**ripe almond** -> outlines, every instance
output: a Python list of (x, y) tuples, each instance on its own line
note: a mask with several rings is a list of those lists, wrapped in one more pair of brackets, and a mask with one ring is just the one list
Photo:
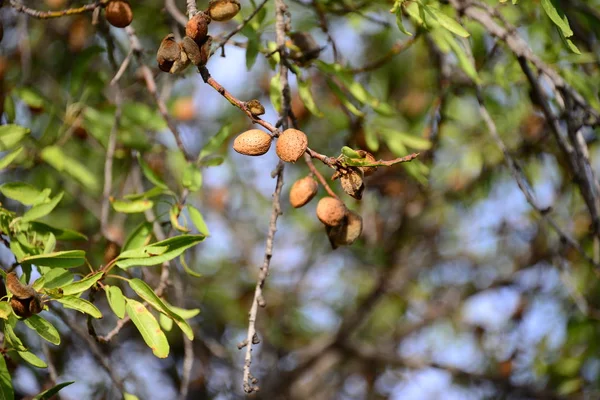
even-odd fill
[(269, 149), (271, 144), (272, 138), (270, 135), (263, 131), (258, 129), (253, 129), (245, 132), (236, 137), (234, 141), (233, 147), (235, 151), (241, 154), (252, 156), (257, 156), (265, 154)]
[(115, 0), (108, 3), (106, 7), (106, 18), (110, 24), (114, 26), (119, 28), (123, 28), (129, 25), (132, 21), (133, 16), (132, 12), (131, 7), (127, 1), (119, 0)]
[(294, 163), (304, 154), (308, 146), (308, 140), (306, 134), (299, 130), (293, 129), (286, 129), (279, 137), (276, 144), (276, 151), (279, 158), (284, 161)]
[(318, 190), (318, 184), (312, 177), (308, 176), (303, 178), (296, 181), (292, 186), (290, 191), (289, 200), (291, 204), (294, 208), (299, 208), (307, 204), (316, 194)]
[(345, 192), (358, 200), (362, 200), (362, 196), (365, 186), (363, 180), (363, 171), (356, 167), (350, 167), (347, 173), (343, 174), (340, 179), (341, 185)]
[(324, 224), (328, 226), (337, 226), (341, 224), (344, 220), (347, 211), (345, 205), (339, 200), (335, 198), (331, 197), (323, 197), (319, 202), (317, 206), (316, 213), (319, 220)]
[(240, 10), (241, 6), (238, 0), (211, 0), (207, 11), (209, 15), (213, 20), (221, 22), (230, 20), (235, 17)]
[(201, 12), (195, 15), (190, 19), (186, 25), (186, 36), (192, 38), (200, 47), (206, 39), (208, 32), (208, 25), (210, 21), (209, 17), (205, 13)]

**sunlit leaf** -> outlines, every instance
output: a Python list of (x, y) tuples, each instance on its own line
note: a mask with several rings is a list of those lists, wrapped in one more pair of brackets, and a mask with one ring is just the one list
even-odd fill
[(146, 199), (142, 199), (138, 200), (131, 201), (125, 200), (112, 200), (111, 203), (112, 206), (115, 211), (123, 213), (139, 213), (143, 212), (152, 208), (154, 204), (153, 201)]
[(60, 336), (58, 332), (54, 326), (48, 321), (38, 315), (33, 315), (28, 318), (24, 320), (25, 325), (36, 332), (37, 334), (45, 340), (53, 344), (58, 345), (60, 344)]
[(30, 352), (26, 351), (20, 351), (18, 352), (17, 352), (22, 359), (31, 365), (38, 368), (47, 368), (47, 364), (37, 356), (34, 354)]
[(191, 220), (194, 225), (200, 234), (207, 236), (210, 234), (208, 227), (205, 222), (203, 217), (199, 210), (198, 210), (193, 206), (187, 203), (186, 207), (188, 211)]
[(99, 272), (90, 276), (75, 282), (69, 284), (62, 287), (63, 295), (66, 296), (78, 294), (83, 292), (87, 290), (95, 284), (99, 280), (103, 277), (104, 273), (103, 272)]
[(0, 159), (0, 170), (1, 170), (7, 167), (22, 153), (24, 147), (20, 147), (15, 150), (9, 153)]
[(65, 306), (64, 307), (76, 310), (89, 315), (95, 318), (102, 318), (102, 314), (98, 308), (88, 301), (74, 296), (65, 296), (56, 300)]
[(62, 251), (32, 256), (28, 256), (20, 260), (21, 265), (32, 265), (51, 267), (70, 268), (82, 265), (85, 261), (85, 251), (81, 250), (70, 250), (68, 251)]
[(18, 145), (21, 140), (30, 133), (30, 129), (20, 126), (12, 124), (6, 125), (0, 125), (0, 151), (9, 150)]
[(126, 298), (126, 312), (140, 333), (145, 342), (152, 350), (155, 356), (161, 358), (166, 358), (170, 352), (169, 344), (165, 335), (154, 316), (150, 313), (142, 303)]
[(125, 298), (120, 288), (116, 286), (109, 286), (105, 286), (106, 292), (107, 297), (109, 305), (117, 317), (121, 319), (124, 318), (125, 312)]
[(123, 269), (135, 266), (146, 266), (157, 265), (170, 260), (180, 255), (187, 249), (197, 244), (205, 239), (205, 235), (180, 235), (144, 247), (140, 249), (125, 252), (120, 254), (116, 265)]

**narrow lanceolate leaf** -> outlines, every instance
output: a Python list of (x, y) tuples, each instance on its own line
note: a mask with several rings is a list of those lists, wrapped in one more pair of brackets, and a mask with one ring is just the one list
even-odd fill
[(19, 147), (19, 148), (11, 152), (2, 158), (0, 160), (0, 170), (4, 169), (5, 168), (9, 165), (19, 156), (23, 149), (23, 147)]
[(30, 209), (23, 215), (22, 220), (23, 222), (27, 222), (36, 220), (45, 216), (52, 212), (61, 200), (63, 196), (62, 192), (51, 200), (49, 202), (36, 205)]
[(31, 185), (21, 182), (9, 182), (0, 186), (0, 191), (4, 196), (26, 205), (34, 205), (40, 202), (45, 201), (47, 197), (47, 193), (42, 191)]
[(200, 211), (193, 206), (188, 203), (187, 207), (190, 218), (192, 222), (200, 234), (207, 236), (210, 234), (209, 230)]
[(64, 297), (65, 296), (73, 295), (81, 293), (85, 291), (94, 285), (97, 281), (101, 279), (103, 275), (103, 272), (99, 272), (81, 280), (62, 287)]
[(53, 344), (58, 345), (60, 344), (60, 337), (59, 333), (53, 325), (48, 321), (38, 315), (33, 315), (28, 318), (24, 320), (25, 324), (31, 329), (38, 333), (38, 335), (47, 341)]
[[(22, 342), (15, 333), (13, 329), (13, 325), (16, 324), (17, 319), (14, 315), (9, 319), (9, 323), (5, 323), (4, 326), (5, 341), (8, 345), (7, 347), (11, 348), (18, 351), (27, 351), (27, 349)], [(10, 323), (11, 319), (13, 322), (13, 324)]]
[(102, 318), (102, 314), (99, 309), (90, 302), (84, 299), (79, 298), (74, 296), (65, 296), (67, 297), (58, 298), (57, 301), (61, 303), (64, 307), (76, 310), (89, 315), (95, 318)]
[(14, 400), (14, 392), (12, 384), (11, 377), (6, 364), (4, 357), (0, 357), (0, 400)]
[(155, 356), (162, 358), (166, 358), (170, 352), (169, 344), (165, 335), (154, 316), (145, 308), (143, 304), (131, 299), (126, 299), (126, 311), (134, 324), (141, 334), (145, 342), (152, 350)]
[(24, 257), (24, 258), (20, 260), (21, 265), (33, 265), (49, 267), (71, 268), (81, 266), (85, 261), (85, 251), (81, 250), (70, 250), (68, 251), (63, 251)]
[(53, 396), (58, 393), (61, 389), (74, 383), (74, 381), (70, 381), (68, 382), (64, 382), (57, 385), (35, 396), (32, 400), (49, 400)]
[(231, 125), (227, 124), (228, 125), (223, 125), (217, 133), (209, 139), (202, 149), (198, 157), (198, 160), (202, 160), (202, 159), (215, 153), (219, 150), (231, 134)]
[(38, 368), (47, 368), (47, 364), (33, 353), (26, 351), (19, 351), (18, 353), (21, 358), (28, 363)]
[(138, 162), (140, 166), (145, 177), (152, 183), (156, 186), (163, 189), (168, 189), (168, 187), (164, 181), (159, 177), (155, 173), (143, 159), (140, 153), (137, 154)]
[(137, 249), (131, 250), (121, 253), (116, 264), (120, 268), (125, 269), (134, 266), (146, 266), (157, 265), (170, 260), (180, 255), (187, 249), (197, 244), (205, 239), (205, 235), (180, 235)]
[(541, 0), (541, 4), (545, 12), (552, 21), (562, 32), (565, 37), (571, 37), (573, 34), (573, 32), (566, 17), (563, 20), (550, 0)]
[(144, 300), (158, 311), (164, 314), (173, 320), (180, 328), (190, 340), (193, 340), (194, 336), (193, 332), (189, 324), (158, 297), (150, 286), (140, 279), (134, 278), (129, 281), (130, 287)]
[(464, 37), (469, 37), (470, 35), (457, 21), (443, 13), (442, 11), (436, 8), (427, 5), (423, 5), (423, 10), (438, 23), (443, 27), (453, 33), (459, 36)]
[(151, 222), (144, 222), (136, 227), (128, 236), (123, 247), (123, 251), (140, 248), (146, 245), (150, 242), (153, 232), (153, 228)]
[(117, 317), (121, 319), (124, 318), (125, 312), (125, 298), (120, 288), (116, 286), (109, 286), (105, 286), (107, 298), (109, 303), (109, 305)]
[(0, 151), (4, 151), (9, 150), (16, 146), (24, 137), (30, 133), (30, 129), (13, 124), (9, 124), (0, 126)]
[(154, 204), (152, 200), (146, 199), (141, 199), (133, 201), (119, 200), (115, 200), (111, 201), (112, 206), (117, 212), (128, 213), (140, 213), (152, 208)]
[(323, 117), (324, 115), (319, 109), (315, 102), (311, 92), (311, 84), (310, 80), (299, 80), (297, 81), (298, 85), (298, 93), (303, 103), (308, 110), (314, 115), (318, 117)]

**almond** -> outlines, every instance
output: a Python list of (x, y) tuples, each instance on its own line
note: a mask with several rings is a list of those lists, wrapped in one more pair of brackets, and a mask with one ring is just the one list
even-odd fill
[(257, 156), (265, 154), (269, 149), (271, 144), (272, 138), (270, 135), (263, 131), (258, 129), (252, 129), (240, 134), (234, 141), (233, 148), (238, 153), (250, 156)]
[(106, 7), (106, 18), (109, 23), (114, 26), (119, 28), (123, 28), (129, 25), (132, 21), (133, 16), (132, 12), (131, 7), (127, 1), (119, 0), (115, 0), (108, 3)]
[(296, 181), (292, 186), (290, 191), (289, 200), (291, 204), (294, 208), (299, 208), (307, 204), (316, 194), (318, 190), (318, 184), (312, 177), (308, 176), (303, 178)]
[(199, 47), (204, 43), (207, 37), (208, 31), (208, 25), (210, 21), (209, 17), (205, 13), (201, 12), (195, 15), (190, 19), (186, 25), (186, 36), (194, 40)]
[(209, 5), (207, 12), (212, 19), (220, 22), (227, 21), (235, 17), (240, 10), (241, 6), (238, 0), (210, 0)]
[(317, 206), (316, 213), (319, 220), (324, 224), (328, 226), (337, 226), (341, 224), (344, 220), (347, 211), (345, 205), (338, 199), (331, 197), (323, 197), (319, 202)]
[(308, 140), (306, 134), (299, 130), (295, 129), (288, 129), (281, 133), (276, 144), (276, 151), (278, 156), (282, 161), (294, 163), (304, 154), (308, 146)]

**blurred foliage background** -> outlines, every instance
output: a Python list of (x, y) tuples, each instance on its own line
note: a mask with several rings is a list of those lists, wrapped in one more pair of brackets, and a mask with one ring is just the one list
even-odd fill
[[(296, 210), (286, 201), (291, 183), (310, 172), (303, 160), (285, 168), (282, 208), (270, 271), (263, 293), (267, 307), (259, 309), (257, 328), (260, 344), (254, 345), (252, 371), (261, 390), (250, 397), (269, 399), (383, 399), (596, 398), (600, 397), (598, 235), (580, 178), (552, 132), (555, 125), (565, 141), (578, 134), (573, 146), (586, 147), (592, 172), (598, 169), (599, 60), (600, 2), (596, 0), (522, 1), (518, 2), (424, 1), (288, 0), (292, 31), (310, 33), (322, 49), (317, 60), (296, 64), (291, 76), (292, 110), (312, 149), (336, 158), (344, 145), (371, 151), (378, 159), (392, 159), (420, 151), (417, 161), (385, 168), (365, 180), (366, 190), (361, 202), (345, 195), (336, 181), (329, 184), (364, 221), (363, 235), (354, 245), (333, 251), (315, 214), (316, 201)], [(114, 159), (111, 196), (117, 199), (155, 186), (140, 170), (138, 156), (178, 197), (163, 194), (153, 199), (153, 210), (167, 233), (172, 230), (169, 211), (174, 204), (189, 204), (201, 211), (211, 236), (185, 253), (186, 267), (202, 276), (188, 275), (179, 259), (172, 263), (165, 298), (174, 305), (202, 311), (190, 321), (196, 336), (189, 349), (177, 327), (166, 333), (172, 348), (168, 359), (156, 359), (130, 323), (99, 350), (126, 390), (142, 399), (178, 398), (184, 369), (191, 367), (187, 399), (243, 399), (242, 372), (245, 351), (236, 347), (246, 336), (249, 310), (263, 257), (275, 181), (269, 176), (278, 161), (273, 149), (263, 157), (248, 157), (235, 153), (226, 139), (191, 171), (147, 88), (138, 59), (134, 56), (119, 80), (122, 103)], [(13, 1), (5, 1), (0, 13), (4, 34), (0, 47), (0, 98), (2, 121), (30, 128), (21, 153), (0, 174), (0, 183), (19, 181), (66, 195), (44, 222), (86, 234), (88, 240), (58, 242), (57, 249), (83, 249), (94, 269), (117, 257), (127, 237), (145, 220), (144, 213), (120, 213), (111, 208), (107, 226), (100, 228), (105, 159), (117, 107), (112, 78), (132, 47), (126, 30), (108, 26), (101, 14), (94, 25), (92, 13), (39, 21), (15, 10)], [(212, 137), (231, 138), (253, 126), (250, 120), (207, 84), (192, 67), (179, 76), (159, 72), (154, 57), (163, 36), (184, 31), (168, 7), (173, 5), (185, 15), (185, 1), (131, 1), (134, 28), (143, 48), (141, 58), (150, 68), (187, 152), (195, 159)], [(53, 365), (54, 373), (19, 362), (9, 363), (17, 398), (31, 396), (59, 381), (76, 381), (59, 395), (71, 399), (116, 399), (122, 396), (86, 338), (76, 333), (51, 309), (40, 314), (54, 323), (63, 338), (61, 346), (48, 346), (29, 331), (20, 332), (29, 349)], [(269, 1), (222, 50), (218, 48), (206, 66), (214, 78), (239, 100), (259, 99), (267, 110), (264, 119), (274, 124), (279, 119), (271, 100), (278, 101), (272, 52), (275, 40), (275, 1)], [(522, 38), (537, 58), (580, 94), (586, 105), (577, 110), (547, 72), (521, 65), (513, 50), (465, 10), (488, 14), (492, 23), (516, 27), (508, 33)], [(210, 23), (210, 34), (219, 39), (231, 31), (262, 2), (241, 0), (241, 13), (230, 23)], [(47, 0), (23, 3), (41, 11), (85, 5), (82, 1)], [(155, 286), (159, 281), (161, 266), (127, 272)], [(98, 335), (107, 335), (118, 321), (112, 313), (93, 323)], [(506, 148), (506, 158), (481, 111), (478, 95)], [(2, 206), (21, 215), (27, 207), (2, 195)], [(15, 261), (10, 250), (0, 245), (0, 262), (5, 270)], [(104, 293), (96, 294), (95, 305), (109, 311)], [(506, 160), (528, 184), (521, 190)], [(119, 279), (106, 279), (129, 295), (133, 294)], [(85, 328), (84, 315), (72, 313), (68, 316)], [(317, 167), (329, 181), (331, 171), (315, 159)], [(534, 195), (537, 208), (528, 203), (523, 191)], [(565, 38), (564, 16), (573, 34)], [(439, 10), (429, 16), (422, 4)], [(599, 199), (595, 179), (591, 199)], [(556, 233), (548, 218), (568, 236)], [(560, 16), (554, 22), (547, 4)], [(471, 34), (466, 39), (454, 24)]]

